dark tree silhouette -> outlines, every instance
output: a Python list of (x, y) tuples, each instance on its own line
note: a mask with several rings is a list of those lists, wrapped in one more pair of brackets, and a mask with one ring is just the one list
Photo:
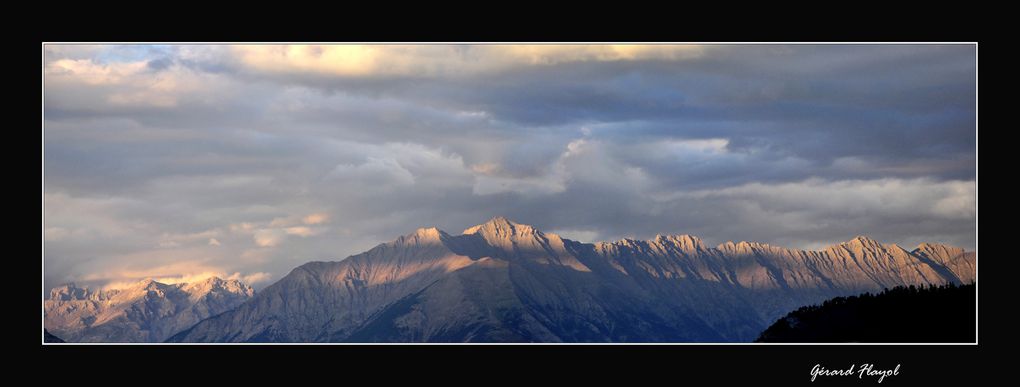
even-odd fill
[(805, 306), (781, 318), (760, 334), (756, 342), (973, 342), (976, 338), (976, 287), (973, 283), (960, 286), (953, 284), (927, 287), (921, 286), (895, 287), (874, 295), (867, 293), (856, 296), (832, 298), (819, 305)]
[(53, 335), (46, 330), (44, 328), (44, 342), (47, 343), (64, 343), (65, 341)]

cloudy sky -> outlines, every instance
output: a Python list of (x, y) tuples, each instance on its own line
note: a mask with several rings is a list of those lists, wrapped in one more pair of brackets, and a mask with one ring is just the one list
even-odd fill
[(427, 225), (454, 233), (498, 215), (585, 242), (667, 234), (695, 234), (711, 244), (745, 239), (814, 250), (861, 234), (911, 248), (926, 240), (975, 249), (976, 48), (968, 45), (744, 45), (568, 46), (446, 45), (407, 46), (137, 45), (115, 46), (49, 45), (44, 46), (44, 207), (45, 280), (47, 287), (66, 282), (110, 287), (148, 277), (180, 282), (211, 275), (244, 279), (262, 288), (308, 260), (338, 260)]

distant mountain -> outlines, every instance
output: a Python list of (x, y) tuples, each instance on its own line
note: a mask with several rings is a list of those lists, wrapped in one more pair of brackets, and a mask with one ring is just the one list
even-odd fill
[(826, 301), (820, 305), (806, 306), (788, 314), (774, 323), (761, 334), (756, 342), (867, 342), (871, 343), (894, 342), (928, 342), (945, 343), (976, 342), (976, 286), (972, 284), (958, 286), (951, 283), (946, 285), (929, 287), (899, 286), (874, 295), (867, 293), (859, 296), (839, 297)]
[(50, 297), (44, 304), (45, 329), (69, 342), (162, 342), (172, 335), (204, 319), (232, 309), (253, 296), (254, 292), (251, 287), (236, 280), (227, 280), (214, 277), (194, 283), (165, 284), (149, 279), (134, 284), (124, 289), (96, 291), (69, 284), (51, 290)]
[(862, 237), (818, 251), (802, 251), (749, 242), (731, 243), (710, 247), (695, 237), (684, 235), (659, 236), (649, 241), (625, 239), (617, 242), (579, 243), (498, 217), (453, 236), (435, 228), (424, 228), (338, 262), (311, 262), (295, 268), (291, 273), (233, 310), (205, 320), (169, 339), (179, 342), (750, 342), (770, 323), (791, 310), (831, 298), (902, 285), (972, 282), (976, 257), (959, 249), (934, 244), (911, 251)]
[(65, 341), (51, 334), (48, 330), (44, 329), (44, 342), (47, 343), (65, 343)]

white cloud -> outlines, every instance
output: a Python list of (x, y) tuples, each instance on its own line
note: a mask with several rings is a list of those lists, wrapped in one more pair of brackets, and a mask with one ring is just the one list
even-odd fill
[(570, 141), (556, 159), (543, 169), (543, 173), (532, 176), (523, 176), (503, 175), (496, 173), (476, 174), (473, 190), (474, 195), (488, 195), (509, 192), (514, 192), (527, 196), (555, 195), (564, 192), (572, 182), (592, 183), (614, 189), (627, 190), (640, 190), (648, 186), (651, 180), (641, 168), (623, 163), (612, 158), (604, 148), (607, 144), (598, 140), (583, 138)]
[(566, 163), (568, 159), (584, 152), (589, 143), (584, 139), (579, 139), (570, 142), (566, 145), (565, 149), (553, 163), (546, 168), (545, 173), (537, 176), (516, 176), (495, 174), (501, 169), (499, 165), (494, 163), (476, 172), (475, 181), (472, 192), (477, 195), (488, 195), (506, 192), (514, 192), (530, 196), (555, 194), (565, 191), (570, 176)]
[(253, 240), (256, 245), (260, 247), (275, 247), (284, 241), (286, 233), (279, 229), (263, 229), (256, 231), (253, 235)]
[[(203, 105), (218, 105), (232, 96), (242, 86), (230, 77), (200, 71), (174, 63), (163, 69), (157, 70), (150, 68), (148, 60), (100, 62), (92, 59), (59, 59), (48, 61), (45, 67), (47, 105), (100, 109), (125, 107), (130, 108), (179, 108), (182, 102)], [(86, 98), (74, 98), (84, 89), (94, 93)]]
[(237, 279), (245, 283), (250, 285), (254, 284), (258, 284), (269, 281), (272, 277), (272, 273), (262, 272), (257, 272), (244, 275), (235, 272), (233, 275), (227, 277), (227, 279)]
[(344, 141), (328, 141), (330, 151), (343, 158), (356, 160), (339, 163), (323, 179), (333, 188), (345, 195), (368, 197), (380, 194), (399, 192), (413, 186), (416, 190), (447, 189), (469, 185), (472, 174), (461, 156), (455, 153), (417, 143), (405, 142), (395, 142), (380, 144), (372, 144)]
[(781, 212), (804, 211), (819, 211), (831, 214), (849, 213), (858, 216), (870, 213), (890, 215), (930, 215), (942, 218), (964, 220), (972, 219), (975, 215), (976, 192), (973, 181), (936, 181), (924, 178), (914, 179), (892, 179), (828, 181), (815, 178), (799, 182), (774, 184), (751, 183), (729, 188), (676, 193), (658, 197), (673, 199), (683, 198), (694, 199), (720, 197), (749, 200), (773, 211)]
[[(319, 235), (327, 231), (327, 228), (319, 226), (313, 227), (292, 225), (305, 220), (301, 217), (290, 216), (292, 217), (285, 217), (275, 218), (271, 221), (259, 224), (246, 223), (231, 225), (231, 229), (236, 233), (245, 234), (250, 234), (255, 245), (259, 247), (276, 247), (286, 241), (288, 236), (298, 236), (304, 238)], [(313, 217), (313, 221), (321, 219)]]
[(414, 175), (393, 158), (387, 158), (369, 157), (363, 164), (343, 164), (337, 165), (329, 175), (331, 178), (343, 181), (356, 182), (372, 185), (383, 186), (409, 186), (415, 184), (415, 179)]
[(688, 224), (684, 232), (698, 235), (735, 240), (761, 241), (794, 248), (813, 248), (847, 240), (856, 235), (866, 235), (888, 243), (898, 243), (909, 246), (922, 242), (937, 242), (967, 247), (974, 231), (976, 197), (973, 181), (940, 181), (929, 179), (885, 179), (829, 181), (815, 178), (797, 182), (769, 184), (749, 183), (727, 188), (649, 194), (645, 207), (652, 213), (677, 214), (682, 224)]
[(676, 152), (690, 152), (713, 153), (724, 153), (729, 143), (729, 139), (717, 138), (710, 139), (695, 139), (673, 140), (667, 140), (660, 143), (665, 146), (671, 148)]

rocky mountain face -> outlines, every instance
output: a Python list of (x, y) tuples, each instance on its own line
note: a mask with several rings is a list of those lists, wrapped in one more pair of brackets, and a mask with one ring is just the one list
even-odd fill
[(312, 262), (301, 266), (235, 309), (205, 320), (169, 339), (175, 342), (750, 342), (770, 323), (791, 310), (830, 298), (901, 285), (960, 283), (974, 281), (975, 255), (957, 248), (927, 243), (912, 251), (861, 237), (818, 251), (802, 251), (750, 242), (727, 243), (711, 248), (692, 235), (658, 236), (651, 240), (625, 240), (592, 244), (576, 242), (498, 217), (454, 236), (434, 228), (422, 229), (338, 262)]
[(123, 289), (97, 291), (68, 284), (51, 290), (50, 298), (44, 302), (45, 329), (68, 342), (162, 342), (172, 335), (192, 326), (199, 321), (232, 309), (255, 295), (251, 287), (236, 280), (226, 280), (213, 277), (203, 281), (194, 283), (165, 284), (148, 279)]

